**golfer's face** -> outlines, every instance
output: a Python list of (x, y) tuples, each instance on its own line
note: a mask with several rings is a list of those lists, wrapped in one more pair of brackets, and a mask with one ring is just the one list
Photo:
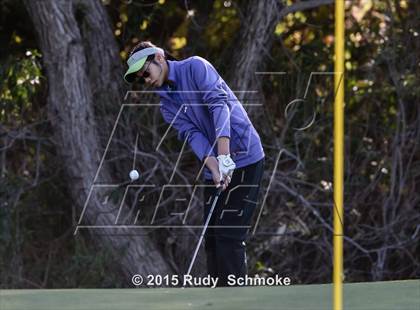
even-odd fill
[(161, 80), (163, 75), (161, 73), (161, 69), (159, 65), (158, 65), (156, 61), (147, 61), (143, 67), (143, 69), (137, 72), (137, 76), (144, 79), (145, 85), (155, 88), (161, 86), (162, 82)]

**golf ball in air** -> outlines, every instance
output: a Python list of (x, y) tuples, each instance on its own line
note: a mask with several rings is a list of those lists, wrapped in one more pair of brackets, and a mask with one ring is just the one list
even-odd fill
[(137, 180), (139, 177), (139, 172), (136, 170), (132, 170), (131, 172), (130, 170), (129, 176), (132, 181)]

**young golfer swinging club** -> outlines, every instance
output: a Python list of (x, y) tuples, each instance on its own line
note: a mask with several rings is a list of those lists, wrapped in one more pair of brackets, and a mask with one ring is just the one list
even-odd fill
[(208, 274), (212, 277), (218, 279), (218, 286), (228, 286), (228, 276), (239, 278), (247, 276), (246, 247), (245, 243), (252, 216), (255, 209), (263, 172), (265, 155), (259, 136), (242, 105), (229, 87), (210, 63), (201, 57), (195, 56), (178, 61), (167, 52), (145, 40), (134, 47), (127, 62), (129, 68), (123, 78), (129, 83), (138, 82), (150, 86), (160, 97), (160, 110), (164, 120), (178, 131), (178, 138), (182, 141), (187, 138), (189, 145), (204, 166), (204, 181), (206, 185), (214, 184), (221, 194), (207, 222), (215, 190), (210, 186), (205, 187), (204, 219), (209, 225), (204, 235)]

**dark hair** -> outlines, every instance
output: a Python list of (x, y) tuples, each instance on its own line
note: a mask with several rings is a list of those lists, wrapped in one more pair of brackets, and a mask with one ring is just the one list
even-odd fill
[[(143, 49), (151, 47), (156, 47), (154, 44), (149, 41), (143, 41), (134, 46), (130, 53), (129, 57), (130, 57), (136, 52)], [(170, 54), (167, 50), (163, 49), (165, 58), (169, 60), (177, 60), (174, 56)], [(146, 61), (150, 61), (150, 60), (154, 59), (154, 55), (149, 55)]]

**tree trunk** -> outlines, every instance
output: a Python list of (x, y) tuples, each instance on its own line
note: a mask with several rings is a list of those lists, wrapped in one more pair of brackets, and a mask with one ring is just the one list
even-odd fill
[[(121, 102), (122, 87), (116, 79), (120, 79), (122, 75), (122, 67), (119, 61), (118, 52), (106, 14), (99, 1), (90, 0), (82, 1), (61, 1), (51, 0), (39, 1), (25, 0), (24, 2), (35, 27), (43, 55), (43, 60), (47, 75), (49, 88), (48, 99), (48, 109), (49, 119), (54, 131), (54, 142), (63, 161), (63, 166), (68, 177), (69, 189), (75, 203), (81, 211), (91, 189), (101, 156), (101, 151), (93, 106), (103, 100)], [(118, 236), (105, 230), (95, 236), (98, 243), (109, 246), (120, 262), (122, 271), (128, 282), (133, 274), (172, 274), (171, 269), (155, 246), (146, 234), (142, 234), (140, 229), (136, 229), (137, 237)], [(84, 216), (91, 225), (112, 225), (115, 221), (115, 214), (109, 213), (105, 216), (98, 217), (98, 212), (106, 214), (98, 195), (93, 190)], [(101, 179), (111, 181), (110, 173), (105, 167), (101, 171)]]
[[(238, 46), (235, 50), (233, 67), (229, 79), (232, 89), (245, 91), (250, 90), (259, 90), (261, 86), (261, 79), (254, 73), (265, 71), (264, 62), (269, 55), (274, 38), (274, 32), (276, 24), (282, 20), (287, 14), (314, 8), (319, 6), (333, 3), (333, 0), (316, 0), (302, 1), (285, 7), (279, 0), (267, 0), (265, 1), (249, 1), (246, 7), (243, 21), (241, 21), (242, 26), (237, 38)], [(242, 100), (246, 93), (238, 93), (238, 99)], [(253, 109), (247, 108), (248, 112), (253, 112)]]
[(231, 81), (232, 89), (241, 90), (255, 90), (259, 85), (259, 80), (255, 73), (257, 71), (264, 71), (262, 65), (265, 58), (269, 53), (272, 43), (274, 30), (282, 4), (277, 0), (269, 0), (265, 1), (248, 1), (244, 15), (245, 19), (241, 23), (242, 27), (236, 39), (238, 43), (238, 47), (235, 52), (232, 74), (229, 79)]

